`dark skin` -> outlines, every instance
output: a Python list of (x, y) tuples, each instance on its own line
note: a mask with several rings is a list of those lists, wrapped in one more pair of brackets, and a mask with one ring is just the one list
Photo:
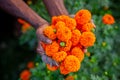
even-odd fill
[[(36, 33), (38, 40), (38, 44), (37, 51), (41, 56), (42, 60), (46, 63), (51, 65), (52, 66), (58, 66), (59, 64), (46, 55), (45, 56), (45, 51), (43, 49), (41, 45), (41, 42), (44, 42), (48, 44), (52, 43), (52, 41), (43, 35), (43, 31), (45, 27), (49, 25), (49, 23), (41, 17), (35, 12), (26, 4), (21, 0), (0, 0), (0, 8), (4, 10), (10, 14), (16, 17), (16, 18), (20, 18), (23, 19), (29, 23), (36, 29)], [(64, 4), (63, 0), (43, 0), (44, 3), (51, 17), (53, 16), (62, 15), (60, 14), (68, 15), (68, 13), (64, 5)]]

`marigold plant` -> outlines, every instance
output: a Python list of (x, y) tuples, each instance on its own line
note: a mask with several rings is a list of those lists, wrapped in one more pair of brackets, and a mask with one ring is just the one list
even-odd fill
[(114, 17), (110, 14), (105, 14), (102, 18), (103, 23), (106, 24), (114, 24), (115, 22), (115, 21)]

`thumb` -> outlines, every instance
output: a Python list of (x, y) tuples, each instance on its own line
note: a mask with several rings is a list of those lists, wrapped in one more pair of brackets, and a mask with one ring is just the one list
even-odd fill
[(51, 40), (42, 34), (38, 35), (38, 40), (42, 42), (50, 44), (51, 42), (52, 44), (52, 40)]

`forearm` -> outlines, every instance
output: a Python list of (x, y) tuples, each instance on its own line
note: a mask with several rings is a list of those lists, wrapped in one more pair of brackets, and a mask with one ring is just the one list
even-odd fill
[(65, 14), (63, 15), (68, 15), (68, 13), (64, 5), (64, 1), (62, 0), (43, 0), (44, 4), (45, 4), (48, 11), (51, 16), (55, 16)]
[(30, 8), (29, 9), (29, 5), (28, 7), (22, 0), (0, 0), (0, 8), (1, 8), (12, 15), (16, 17), (21, 18), (25, 20), (30, 23), (30, 24), (36, 28), (42, 25), (47, 23), (48, 22), (43, 19)]

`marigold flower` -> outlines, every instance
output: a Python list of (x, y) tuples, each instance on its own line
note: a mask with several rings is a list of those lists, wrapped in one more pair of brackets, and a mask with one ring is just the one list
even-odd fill
[(59, 26), (61, 27), (58, 27), (56, 34), (58, 39), (62, 41), (69, 41), (67, 40), (71, 39), (72, 34), (71, 30), (67, 27), (60, 23)]
[(52, 19), (52, 25), (56, 25), (57, 22), (61, 21), (65, 23), (66, 21), (66, 19), (67, 21), (69, 17), (65, 15), (61, 15), (59, 16), (53, 16)]
[(76, 23), (75, 19), (71, 18), (67, 18), (67, 20), (65, 22), (66, 26), (71, 30), (75, 29), (77, 24)]
[(31, 72), (28, 70), (23, 70), (20, 74), (20, 79), (23, 80), (29, 80), (31, 75)]
[(71, 55), (72, 55), (76, 56), (79, 60), (81, 63), (84, 58), (84, 54), (82, 50), (78, 47), (74, 47), (71, 51)]
[(34, 63), (35, 62), (32, 61), (28, 62), (27, 67), (27, 68), (32, 69), (30, 68), (34, 68)]
[(81, 37), (81, 32), (77, 29), (76, 29), (72, 31), (72, 35), (71, 42), (72, 40), (72, 45), (75, 46), (79, 43), (80, 35)]
[(68, 76), (64, 79), (67, 80), (74, 80), (74, 77), (72, 76)]
[(105, 14), (102, 18), (103, 23), (106, 24), (114, 24), (115, 22), (115, 21), (113, 16), (109, 14)]
[(56, 16), (52, 17), (52, 25), (56, 25), (59, 21), (64, 22), (67, 27), (72, 30), (76, 28), (76, 23), (75, 19), (69, 17), (65, 15), (60, 15), (62, 16)]
[(73, 43), (69, 40), (63, 43), (65, 43), (65, 46), (60, 46), (60, 51), (66, 51), (64, 52), (70, 51), (72, 44)]
[(19, 19), (16, 20), (21, 24), (25, 24), (27, 22), (24, 20), (19, 18)]
[(67, 55), (67, 53), (63, 51), (59, 51), (61, 52), (54, 53), (52, 57), (55, 61), (60, 62), (64, 60)]
[(77, 23), (77, 24), (82, 25), (90, 21), (91, 19), (91, 12), (85, 9), (83, 9), (79, 11), (75, 14), (75, 19)]
[(64, 75), (71, 73), (65, 68), (65, 67), (63, 62), (61, 62), (60, 67), (60, 73)]
[(31, 29), (30, 24), (26, 23), (24, 25), (23, 23), (22, 30), (23, 34), (24, 33), (28, 30)]
[(91, 32), (83, 32), (80, 38), (80, 44), (84, 46), (85, 47), (93, 46), (96, 39), (95, 35)]
[(91, 31), (94, 27), (94, 25), (93, 24), (89, 22), (89, 23), (84, 24), (81, 28), (82, 33), (83, 32), (86, 32)]
[(75, 72), (79, 70), (80, 68), (80, 61), (79, 60), (76, 56), (70, 55), (66, 57), (64, 61), (64, 65), (66, 69), (70, 72)]
[(53, 28), (50, 26), (46, 27), (44, 30), (44, 34), (49, 38), (53, 40), (56, 39), (56, 35)]
[(47, 44), (45, 48), (46, 53), (48, 56), (52, 56), (54, 53), (58, 52), (59, 48), (59, 44), (55, 41), (53, 41), (52, 44)]
[(51, 66), (48, 64), (46, 64), (48, 70), (49, 68), (50, 71), (54, 71), (58, 69), (58, 67), (56, 66)]

